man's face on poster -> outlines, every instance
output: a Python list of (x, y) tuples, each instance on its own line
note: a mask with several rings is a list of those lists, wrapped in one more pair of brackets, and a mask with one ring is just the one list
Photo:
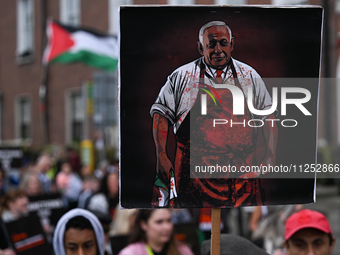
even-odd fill
[(206, 63), (212, 67), (216, 69), (223, 69), (228, 63), (231, 57), (231, 53), (234, 48), (234, 39), (230, 37), (228, 31), (225, 27), (221, 26), (215, 26), (208, 28), (204, 31), (203, 38), (203, 45), (199, 49), (200, 54), (204, 57)]

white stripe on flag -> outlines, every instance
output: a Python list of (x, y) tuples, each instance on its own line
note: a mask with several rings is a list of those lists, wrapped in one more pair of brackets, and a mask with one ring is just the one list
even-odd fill
[(92, 34), (82, 31), (78, 31), (71, 34), (72, 39), (75, 41), (75, 45), (71, 48), (69, 52), (72, 53), (76, 53), (83, 50), (92, 52), (99, 55), (102, 55), (116, 59), (118, 59), (118, 47), (117, 40), (113, 37), (98, 37)]

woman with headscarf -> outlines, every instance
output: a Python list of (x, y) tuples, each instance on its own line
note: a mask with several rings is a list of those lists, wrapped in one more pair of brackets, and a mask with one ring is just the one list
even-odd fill
[(55, 254), (56, 255), (84, 254), (89, 255), (104, 255), (104, 248), (105, 244), (104, 235), (103, 229), (97, 217), (92, 213), (83, 209), (76, 208), (70, 211), (63, 215), (58, 222), (54, 235), (53, 242), (53, 246)]

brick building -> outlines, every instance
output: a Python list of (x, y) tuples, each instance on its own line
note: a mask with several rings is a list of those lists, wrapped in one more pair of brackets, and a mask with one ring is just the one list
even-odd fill
[[(298, 0), (99, 0), (95, 1), (87, 0), (17, 0), (13, 1), (0, 1), (0, 135), (0, 139), (3, 144), (24, 144), (34, 147), (40, 148), (47, 144), (68, 145), (75, 141), (80, 141), (85, 137), (93, 139), (97, 130), (103, 130), (110, 143), (114, 147), (117, 140), (117, 116), (116, 99), (117, 73), (108, 73), (88, 67), (82, 64), (71, 64), (67, 65), (53, 64), (44, 69), (41, 62), (43, 52), (46, 42), (45, 29), (46, 19), (51, 17), (65, 24), (85, 26), (110, 34), (117, 34), (118, 28), (118, 14), (117, 9), (120, 4), (239, 4), (311, 4), (324, 5), (325, 13), (322, 72), (324, 77), (336, 77), (337, 63), (339, 53), (337, 41), (337, 33), (340, 29), (338, 16), (340, 5), (337, 0), (312, 0), (308, 1)], [(336, 96), (338, 91), (334, 85), (321, 88), (319, 137), (322, 142), (336, 147), (340, 141), (336, 117), (339, 113)], [(89, 81), (101, 89), (94, 92), (94, 112), (92, 116), (87, 115), (82, 102), (82, 92)], [(39, 94), (44, 94), (40, 87), (47, 76), (46, 103), (46, 116), (39, 106), (40, 102)], [(99, 104), (103, 101), (107, 102), (104, 106)], [(111, 94), (104, 99), (103, 95)]]

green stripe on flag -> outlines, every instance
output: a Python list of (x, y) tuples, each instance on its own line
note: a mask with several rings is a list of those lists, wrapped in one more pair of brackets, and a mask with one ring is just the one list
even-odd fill
[(118, 64), (118, 59), (111, 58), (106, 56), (95, 54), (91, 52), (87, 51), (78, 51), (80, 52), (73, 53), (67, 52), (57, 57), (50, 62), (54, 62), (61, 63), (82, 62), (85, 63), (93, 67), (107, 70), (108, 71), (112, 71), (116, 69)]

